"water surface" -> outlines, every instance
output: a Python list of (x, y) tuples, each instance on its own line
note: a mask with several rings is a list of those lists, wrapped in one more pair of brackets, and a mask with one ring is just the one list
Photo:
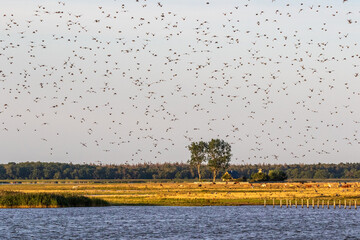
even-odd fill
[(348, 209), (292, 209), (254, 206), (224, 207), (219, 206), (213, 207), (132, 207), (125, 206), (121, 207), (75, 208), (41, 209), (0, 209), (0, 239), (130, 239), (360, 239), (360, 210)]

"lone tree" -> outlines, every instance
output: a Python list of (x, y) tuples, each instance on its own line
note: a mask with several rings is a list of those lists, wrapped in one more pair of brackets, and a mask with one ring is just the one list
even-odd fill
[(213, 182), (217, 181), (216, 180), (216, 176), (219, 170), (228, 168), (231, 157), (231, 145), (223, 140), (217, 139), (212, 139), (208, 144), (207, 152), (208, 156), (208, 165), (213, 172)]
[(188, 161), (190, 165), (195, 166), (197, 167), (199, 182), (201, 181), (201, 164), (206, 161), (206, 156), (208, 144), (202, 141), (201, 141), (199, 142), (194, 142), (189, 145), (188, 148), (190, 150), (191, 154), (191, 159)]

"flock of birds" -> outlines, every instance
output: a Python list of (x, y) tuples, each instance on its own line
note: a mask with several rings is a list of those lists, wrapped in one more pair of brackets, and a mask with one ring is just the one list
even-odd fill
[(55, 161), (125, 163), (186, 161), (190, 156), (186, 147), (193, 141), (221, 138), (232, 144), (233, 163), (275, 163), (333, 161), (356, 161), (360, 143), (360, 64), (359, 3), (353, 0), (319, 1), (240, 0), (222, 1), (167, 1), (127, 0), (79, 2), (69, 1), (24, 1), (7, 1), (0, 11), (0, 131), (2, 161)]

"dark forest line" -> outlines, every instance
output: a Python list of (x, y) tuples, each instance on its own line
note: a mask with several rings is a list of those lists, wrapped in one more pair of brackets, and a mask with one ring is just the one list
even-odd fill
[[(147, 163), (130, 165), (126, 164), (114, 165), (74, 164), (68, 163), (30, 162), (24, 162), (20, 163), (16, 163), (0, 164), (0, 179), (94, 179), (197, 179), (197, 172), (195, 168), (186, 163)], [(231, 165), (228, 170), (235, 170), (243, 177), (248, 178), (260, 168), (266, 173), (272, 170), (280, 170), (285, 172), (289, 179), (353, 179), (360, 178), (360, 163), (351, 163), (329, 164), (319, 163), (317, 164), (265, 164), (243, 165)], [(211, 179), (212, 173), (208, 167), (204, 165), (201, 170), (204, 179)], [(218, 177), (222, 176), (224, 171), (218, 172)]]

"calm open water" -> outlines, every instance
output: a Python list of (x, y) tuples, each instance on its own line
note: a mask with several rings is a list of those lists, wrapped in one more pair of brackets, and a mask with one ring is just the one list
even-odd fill
[(255, 206), (222, 207), (127, 207), (72, 208), (50, 209), (0, 209), (0, 239), (136, 239), (250, 239), (360, 239), (360, 210), (348, 209), (292, 209)]

